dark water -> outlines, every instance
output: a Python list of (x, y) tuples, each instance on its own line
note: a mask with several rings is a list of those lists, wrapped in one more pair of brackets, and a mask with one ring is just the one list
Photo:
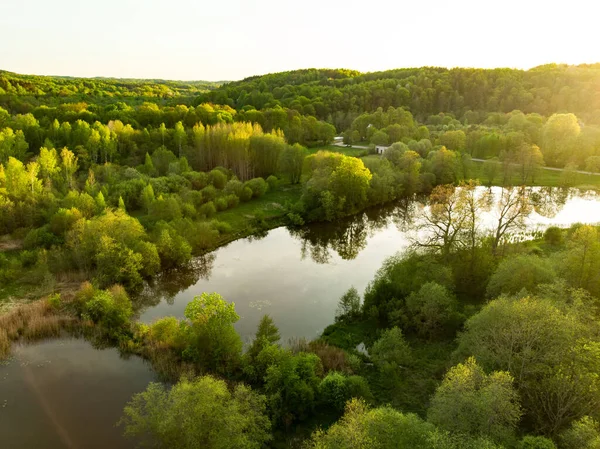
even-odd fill
[[(260, 237), (239, 240), (196, 260), (186, 269), (164, 275), (138, 299), (141, 321), (148, 322), (167, 315), (182, 317), (187, 303), (197, 294), (216, 291), (229, 301), (233, 301), (241, 318), (235, 327), (246, 341), (252, 336), (262, 315), (269, 312), (279, 327), (284, 341), (291, 337), (315, 337), (333, 320), (339, 297), (352, 285), (362, 292), (386, 258), (405, 249), (420, 232), (414, 217), (422, 205), (413, 202), (374, 210), (334, 224), (315, 225), (293, 230), (277, 228)], [(149, 367), (139, 358), (121, 359), (116, 349), (96, 350), (88, 343), (78, 340), (55, 340), (15, 349), (15, 359), (0, 368), (0, 449), (125, 448), (134, 446), (120, 436), (120, 429), (113, 427), (131, 395), (144, 389), (154, 376)], [(575, 222), (600, 223), (600, 201), (596, 195), (538, 188), (534, 196), (535, 210), (528, 219), (528, 227), (537, 229), (552, 225), (567, 226)], [(493, 219), (494, 211), (486, 214), (485, 221)]]
[(86, 340), (60, 339), (15, 348), (13, 358), (0, 364), (0, 448), (5, 449), (119, 449), (132, 447), (133, 443), (121, 437), (121, 429), (114, 427), (125, 405), (134, 393), (142, 391), (156, 377), (148, 364), (135, 356), (126, 360), (120, 357), (116, 349), (95, 350)]

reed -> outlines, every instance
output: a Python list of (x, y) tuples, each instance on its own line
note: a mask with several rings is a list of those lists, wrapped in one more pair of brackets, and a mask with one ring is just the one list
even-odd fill
[(0, 316), (0, 359), (9, 356), (11, 343), (21, 339), (25, 341), (30, 342), (46, 338), (59, 336), (63, 330), (71, 330), (77, 326), (78, 320), (74, 317), (62, 312), (51, 305), (46, 297), (40, 300), (22, 305), (12, 309)]

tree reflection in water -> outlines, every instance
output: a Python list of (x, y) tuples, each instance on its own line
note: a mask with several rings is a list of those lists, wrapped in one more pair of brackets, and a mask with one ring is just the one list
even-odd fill
[(302, 259), (309, 257), (315, 262), (321, 264), (330, 264), (334, 250), (343, 260), (354, 260), (366, 246), (368, 237), (393, 223), (402, 231), (410, 226), (414, 209), (413, 205), (408, 201), (389, 206), (369, 209), (362, 213), (334, 222), (312, 224), (299, 228), (289, 228), (290, 235), (301, 240), (301, 255)]
[(194, 285), (201, 279), (208, 280), (211, 274), (216, 256), (212, 252), (204, 255), (193, 258), (189, 263), (182, 267), (162, 273), (146, 285), (144, 289), (135, 299), (135, 303), (137, 311), (142, 311), (147, 308), (155, 306), (163, 299), (169, 304), (173, 304), (175, 298), (178, 293)]
[(564, 206), (568, 199), (574, 196), (581, 196), (582, 192), (575, 189), (544, 187), (532, 188), (530, 191), (530, 200), (535, 212), (544, 217), (551, 218), (555, 217)]

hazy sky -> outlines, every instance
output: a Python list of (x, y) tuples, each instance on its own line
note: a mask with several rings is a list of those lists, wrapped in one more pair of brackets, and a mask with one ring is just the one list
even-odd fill
[(233, 80), (252, 75), (309, 67), (346, 68), (368, 71), (420, 66), (518, 67), (527, 68), (550, 62), (582, 63), (600, 61), (600, 36), (596, 23), (600, 7), (595, 0), (506, 0), (502, 1), (456, 0), (405, 1), (401, 0), (173, 0), (169, 1), (147, 0), (0, 0), (0, 68), (21, 73), (82, 76), (103, 76), (200, 80)]

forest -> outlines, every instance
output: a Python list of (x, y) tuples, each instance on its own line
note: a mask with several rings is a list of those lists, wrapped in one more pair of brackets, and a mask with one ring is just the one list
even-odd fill
[[(31, 76), (0, 71), (0, 357), (9, 356), (13, 344), (71, 333), (148, 360), (166, 383), (152, 383), (126, 405), (120, 425), (126, 435), (147, 447), (192, 448), (419, 448), (592, 449), (600, 446), (600, 307), (600, 240), (597, 226), (551, 227), (522, 239), (515, 239), (531, 209), (531, 186), (598, 189), (600, 166), (600, 65), (546, 65), (529, 70), (417, 68), (364, 74), (349, 70), (300, 70), (219, 83)], [(426, 237), (415, 240), (408, 251), (387, 260), (363, 293), (351, 287), (340, 299), (335, 321), (315, 340), (281, 341), (277, 324), (266, 314), (248, 346), (233, 327), (240, 318), (233, 303), (211, 291), (192, 298), (182, 319), (167, 316), (147, 325), (136, 320), (137, 296), (163, 273), (186, 269), (198, 257), (236, 239), (284, 225), (298, 233), (306, 223), (336, 221), (374, 207), (420, 197), (428, 203), (419, 218)], [(489, 230), (482, 225), (482, 216), (491, 211), (498, 217)], [(500, 194), (484, 187), (501, 186)]]

